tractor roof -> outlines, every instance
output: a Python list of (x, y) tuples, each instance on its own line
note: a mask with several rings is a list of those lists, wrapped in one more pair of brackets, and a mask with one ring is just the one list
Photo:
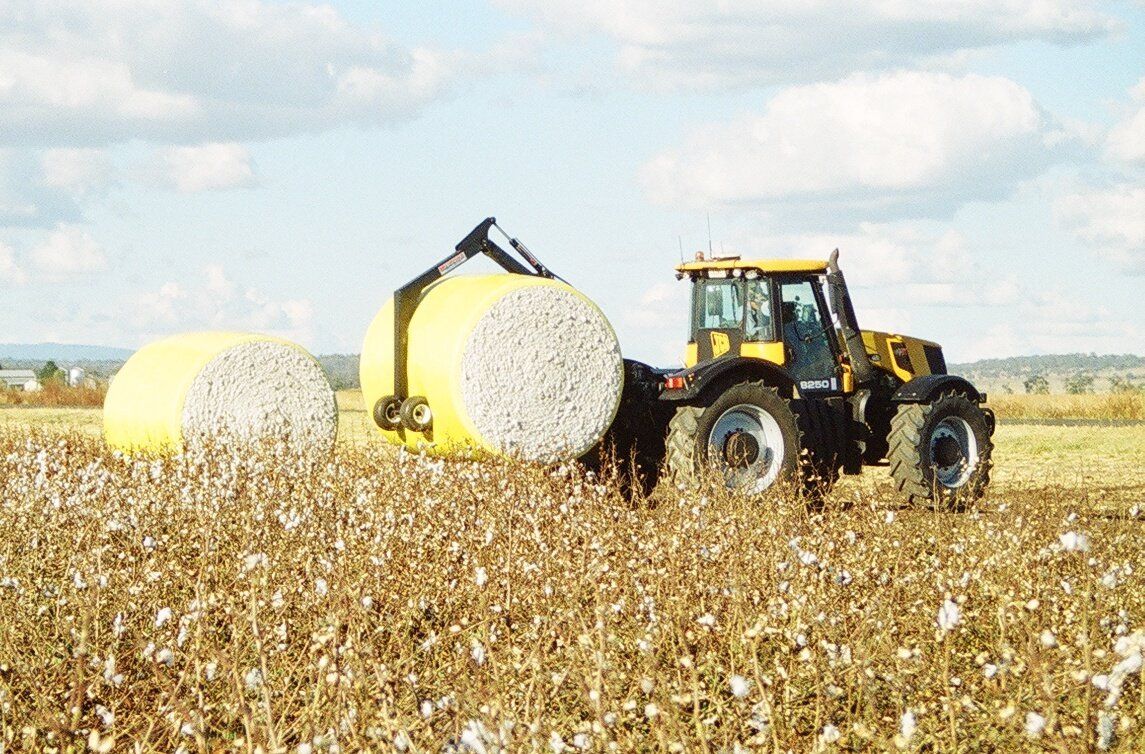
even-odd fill
[(684, 263), (676, 267), (677, 272), (684, 273), (692, 273), (710, 270), (731, 270), (735, 269), (756, 270), (766, 273), (793, 272), (801, 272), (817, 274), (827, 272), (828, 262), (821, 260), (795, 259), (760, 259), (742, 260), (737, 257), (700, 260)]

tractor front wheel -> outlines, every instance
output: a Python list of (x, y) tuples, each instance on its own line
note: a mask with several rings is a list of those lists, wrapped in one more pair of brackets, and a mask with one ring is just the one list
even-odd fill
[(989, 481), (992, 448), (990, 420), (986, 413), (977, 403), (958, 393), (944, 393), (931, 403), (901, 405), (894, 416), (890, 435), (888, 458), (897, 489), (907, 495), (910, 502), (936, 508), (963, 509), (981, 497)]

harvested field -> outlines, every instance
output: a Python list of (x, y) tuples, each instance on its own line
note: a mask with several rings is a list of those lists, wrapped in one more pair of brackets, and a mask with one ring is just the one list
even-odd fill
[(997, 413), (999, 419), (1083, 419), (1106, 420), (1145, 420), (1145, 391), (1097, 394), (1065, 395), (991, 395), (989, 404)]
[(321, 751), (398, 748), (412, 751), (645, 750), (921, 750), (925, 751), (1140, 750), (1145, 744), (1145, 692), (1139, 677), (1144, 628), (1145, 428), (999, 427), (995, 485), (976, 511), (956, 515), (902, 508), (882, 468), (844, 481), (817, 512), (782, 494), (749, 501), (712, 490), (630, 504), (610, 484), (569, 468), (420, 461), (344, 435), (330, 464), (273, 453), (246, 458), (206, 451), (170, 463), (131, 462), (110, 453), (92, 433), (59, 424), (31, 429), (0, 411), (0, 586), (0, 738), (6, 750)]

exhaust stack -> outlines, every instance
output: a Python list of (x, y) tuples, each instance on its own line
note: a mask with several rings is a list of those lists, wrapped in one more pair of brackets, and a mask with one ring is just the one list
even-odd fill
[(868, 387), (874, 382), (877, 373), (866, 352), (857, 322), (856, 316), (843, 274), (838, 264), (839, 249), (835, 249), (829, 257), (827, 279), (832, 307), (838, 315), (845, 345), (851, 364), (857, 387)]

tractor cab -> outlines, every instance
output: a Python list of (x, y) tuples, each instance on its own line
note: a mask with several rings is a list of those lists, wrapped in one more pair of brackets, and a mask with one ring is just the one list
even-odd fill
[(850, 389), (850, 370), (825, 291), (828, 263), (816, 260), (741, 260), (737, 257), (707, 260), (698, 254), (696, 261), (677, 266), (678, 278), (689, 277), (693, 284), (690, 334), (684, 364), (688, 368), (719, 358), (740, 357), (765, 360), (783, 368), (793, 377), (802, 392), (838, 392)]

